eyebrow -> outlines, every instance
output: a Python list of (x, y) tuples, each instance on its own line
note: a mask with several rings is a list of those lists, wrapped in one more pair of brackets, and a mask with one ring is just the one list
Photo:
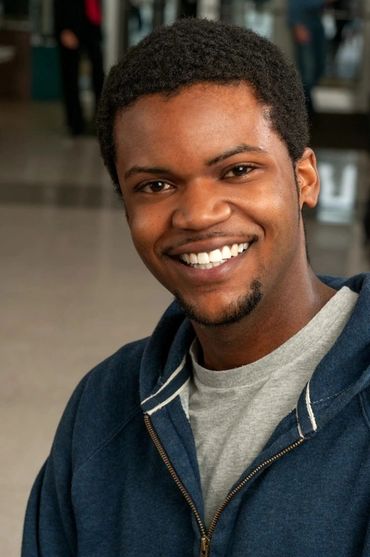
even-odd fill
[(248, 152), (253, 153), (266, 153), (266, 151), (259, 147), (246, 144), (241, 144), (232, 148), (211, 159), (206, 162), (207, 166), (211, 166), (237, 154), (242, 153)]
[(139, 166), (135, 165), (125, 172), (124, 177), (126, 179), (127, 179), (133, 175), (139, 173), (161, 174), (171, 174), (171, 170), (161, 167), (155, 167)]
[[(266, 153), (266, 151), (262, 148), (246, 144), (240, 144), (206, 161), (206, 166), (211, 166), (220, 162), (237, 154), (242, 153), (248, 152), (253, 153)], [(126, 180), (133, 175), (139, 173), (143, 173), (169, 175), (171, 174), (171, 170), (167, 168), (162, 167), (158, 167), (142, 166), (134, 165), (129, 169), (125, 172), (124, 177)]]

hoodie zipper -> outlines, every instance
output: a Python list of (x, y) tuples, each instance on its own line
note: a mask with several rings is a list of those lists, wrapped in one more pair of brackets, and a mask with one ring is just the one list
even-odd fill
[(218, 521), (225, 508), (243, 487), (257, 474), (302, 444), (306, 440), (301, 438), (270, 458), (260, 464), (229, 493), (222, 504), (216, 512), (207, 531), (199, 513), (191, 497), (174, 468), (153, 426), (149, 415), (144, 413), (144, 421), (151, 439), (170, 474), (192, 511), (199, 527), (201, 538), (200, 557), (209, 557), (211, 539), (216, 527)]
[(208, 538), (206, 530), (199, 513), (190, 495), (181, 481), (172, 464), (153, 426), (150, 418), (148, 414), (144, 414), (144, 421), (150, 436), (160, 456), (167, 468), (171, 476), (194, 514), (200, 530), (202, 543), (201, 542), (202, 549), (200, 553), (201, 557), (208, 557)]

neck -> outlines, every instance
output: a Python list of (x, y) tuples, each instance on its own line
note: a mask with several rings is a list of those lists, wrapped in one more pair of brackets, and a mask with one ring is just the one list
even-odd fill
[(287, 291), (285, 296), (281, 296), (281, 292), (275, 296), (274, 300), (263, 298), (253, 311), (239, 322), (223, 326), (207, 327), (194, 323), (192, 323), (203, 352), (203, 365), (209, 369), (222, 370), (238, 367), (254, 362), (270, 353), (281, 345), (303, 328), (322, 308), (336, 292), (324, 284), (310, 271), (305, 282), (300, 288), (296, 288), (294, 293)]

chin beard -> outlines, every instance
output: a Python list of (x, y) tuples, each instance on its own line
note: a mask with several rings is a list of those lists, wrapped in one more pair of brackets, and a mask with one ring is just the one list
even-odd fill
[(218, 327), (239, 322), (241, 320), (252, 312), (261, 300), (263, 296), (262, 289), (262, 285), (257, 279), (251, 283), (250, 292), (244, 296), (240, 296), (235, 302), (230, 304), (221, 314), (221, 315), (212, 319), (207, 316), (200, 313), (195, 305), (188, 304), (176, 291), (175, 296), (180, 305), (189, 319), (201, 325), (209, 327)]

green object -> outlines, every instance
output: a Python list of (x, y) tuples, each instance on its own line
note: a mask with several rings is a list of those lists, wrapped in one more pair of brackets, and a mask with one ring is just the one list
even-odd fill
[(32, 76), (31, 91), (32, 99), (37, 100), (52, 100), (59, 99), (61, 95), (60, 72), (58, 50), (56, 46), (32, 46)]

